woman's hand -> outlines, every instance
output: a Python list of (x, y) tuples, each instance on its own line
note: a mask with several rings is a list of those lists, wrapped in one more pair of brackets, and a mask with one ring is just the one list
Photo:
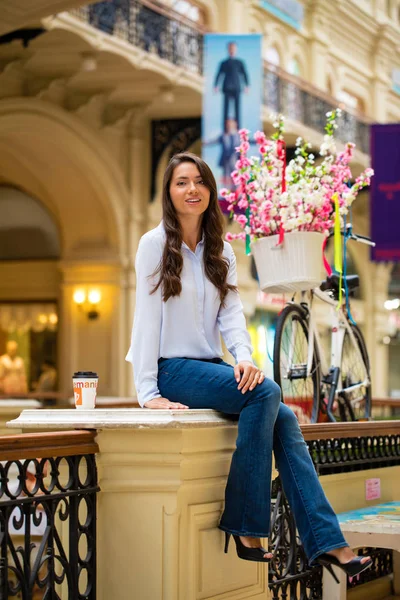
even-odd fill
[(159, 397), (160, 398), (155, 398), (146, 402), (144, 405), (145, 408), (158, 409), (188, 409), (189, 407), (183, 404), (176, 402), (172, 402), (165, 398)]
[(234, 374), (237, 382), (239, 382), (238, 389), (242, 391), (243, 394), (247, 392), (248, 390), (252, 391), (256, 386), (264, 381), (265, 377), (264, 373), (259, 369), (252, 363), (248, 361), (240, 361), (234, 368)]

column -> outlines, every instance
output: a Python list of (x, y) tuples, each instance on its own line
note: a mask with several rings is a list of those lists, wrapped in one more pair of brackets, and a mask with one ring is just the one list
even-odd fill
[(309, 31), (310, 59), (310, 82), (322, 90), (326, 90), (326, 58), (328, 54), (330, 44), (329, 29), (333, 16), (334, 7), (333, 3), (321, 2), (321, 0), (311, 0), (307, 8), (305, 23)]
[(230, 33), (234, 34), (239, 33), (248, 33), (248, 25), (250, 8), (248, 3), (244, 0), (220, 0), (218, 4), (219, 12), (219, 33)]
[[(148, 208), (150, 200), (151, 168), (151, 144), (150, 121), (146, 113), (148, 105), (143, 105), (133, 111), (128, 127), (128, 145), (127, 178), (130, 195), (130, 203), (128, 207), (127, 237), (128, 241), (128, 259), (124, 272), (122, 303), (122, 309), (120, 315), (120, 325), (123, 332), (121, 336), (121, 343), (124, 347), (122, 353), (125, 357), (129, 347), (135, 307), (136, 281), (134, 266), (136, 253), (140, 238), (148, 229)], [(124, 373), (122, 395), (132, 395), (134, 389), (132, 368), (122, 360), (121, 367)]]

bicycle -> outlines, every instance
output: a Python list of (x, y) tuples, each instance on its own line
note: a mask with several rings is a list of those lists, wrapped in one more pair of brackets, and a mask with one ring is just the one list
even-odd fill
[[(275, 381), (281, 386), (284, 400), (307, 401), (312, 400), (311, 422), (316, 423), (321, 412), (325, 413), (330, 421), (348, 421), (369, 420), (371, 416), (371, 383), (369, 357), (362, 332), (349, 315), (348, 308), (342, 305), (338, 307), (340, 276), (332, 273), (319, 287), (307, 292), (301, 292), (300, 302), (294, 302), (296, 294), (279, 315), (276, 329), (273, 360)], [(317, 328), (313, 300), (315, 296), (330, 306), (332, 314), (330, 367), (328, 365)], [(342, 281), (350, 295), (359, 285), (359, 275), (344, 276)], [(353, 234), (349, 227), (349, 235), (343, 233), (346, 245), (348, 239), (371, 245), (375, 245), (368, 237)]]

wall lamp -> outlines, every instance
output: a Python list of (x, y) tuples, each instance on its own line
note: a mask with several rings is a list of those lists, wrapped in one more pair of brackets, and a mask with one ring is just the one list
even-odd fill
[(99, 313), (97, 308), (101, 300), (101, 292), (96, 289), (90, 289), (87, 294), (85, 289), (76, 289), (73, 295), (73, 299), (78, 308), (86, 313), (89, 320), (94, 320), (99, 317)]

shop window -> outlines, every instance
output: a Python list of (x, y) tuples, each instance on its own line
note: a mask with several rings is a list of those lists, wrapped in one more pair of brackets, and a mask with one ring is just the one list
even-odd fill
[(14, 302), (12, 303), (0, 303), (0, 395), (11, 397), (18, 395), (23, 395), (31, 391), (35, 391), (40, 399), (42, 392), (47, 401), (52, 401), (51, 392), (56, 391), (58, 386), (56, 365), (57, 361), (57, 344), (58, 314), (56, 302)]
[(188, 0), (174, 0), (172, 3), (172, 8), (177, 12), (183, 16), (201, 25), (205, 24), (205, 17), (204, 10), (194, 3)]
[(52, 259), (60, 257), (60, 249), (58, 229), (52, 217), (41, 203), (24, 192), (15, 188), (7, 186), (0, 186), (0, 212), (1, 216), (0, 225), (0, 260)]
[(265, 52), (264, 56), (265, 60), (266, 60), (274, 65), (279, 66), (280, 64), (280, 56), (278, 50), (274, 47), (269, 47)]

